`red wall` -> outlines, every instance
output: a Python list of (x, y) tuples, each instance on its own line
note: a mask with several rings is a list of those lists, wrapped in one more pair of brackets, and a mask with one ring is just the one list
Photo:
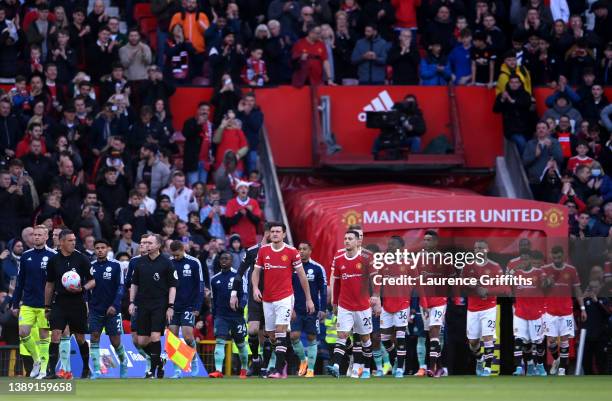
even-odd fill
[[(351, 87), (321, 87), (318, 94), (332, 96), (332, 129), (340, 145), (349, 153), (370, 154), (370, 149), (377, 132), (366, 128), (364, 122), (359, 120), (359, 116), (368, 105), (385, 90), (393, 102), (410, 93), (415, 94), (424, 113), (427, 126), (424, 144), (440, 134), (450, 136), (448, 95), (446, 87), (355, 86)], [(256, 90), (257, 100), (265, 115), (266, 126), (277, 166), (283, 168), (312, 168), (312, 131), (310, 89), (306, 87), (301, 89), (285, 86), (276, 88)], [(459, 87), (457, 91), (458, 109), (467, 168), (490, 168), (494, 166), (495, 156), (503, 154), (503, 136), (500, 116), (492, 113), (494, 92), (483, 88)], [(181, 129), (184, 121), (194, 114), (198, 102), (211, 99), (212, 88), (198, 87), (180, 87), (171, 99), (171, 108), (176, 129)], [(536, 91), (536, 97), (540, 105), (546, 89)], [(0, 86), (8, 90), (10, 87)]]
[(457, 87), (456, 91), (460, 128), (462, 136), (466, 166), (474, 168), (479, 167), (494, 167), (496, 157), (503, 154), (503, 129), (500, 115), (492, 112), (495, 96), (494, 90), (477, 87)]
[(184, 121), (194, 116), (199, 102), (204, 101), (210, 101), (213, 93), (213, 88), (199, 87), (177, 88), (175, 95), (170, 98), (170, 106), (173, 117), (173, 122), (175, 130), (182, 130)]
[[(280, 88), (262, 89), (256, 91), (257, 101), (265, 115), (265, 122), (276, 163), (279, 167), (300, 167), (304, 168), (312, 166), (312, 129), (310, 92), (308, 88), (297, 89), (290, 86), (278, 87)], [(210, 100), (214, 91), (210, 88), (200, 87), (179, 87), (170, 102), (175, 130), (181, 130), (185, 120), (193, 116), (199, 102)]]
[(289, 167), (306, 168), (312, 166), (312, 108), (309, 88), (296, 88), (288, 86), (271, 89), (256, 90), (257, 102), (264, 113), (266, 127), (269, 137), (275, 162), (278, 167)]

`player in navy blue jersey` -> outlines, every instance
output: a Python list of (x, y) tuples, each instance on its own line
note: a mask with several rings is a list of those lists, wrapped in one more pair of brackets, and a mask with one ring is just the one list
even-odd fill
[[(179, 326), (186, 344), (196, 349), (196, 343), (193, 334), (193, 328), (195, 324), (195, 319), (199, 314), (203, 301), (205, 284), (204, 284), (202, 267), (200, 261), (196, 258), (189, 255), (185, 252), (184, 244), (180, 241), (176, 240), (170, 244), (170, 250), (172, 254), (171, 260), (178, 275), (178, 282), (174, 307), (175, 311), (169, 327), (172, 332), (178, 336)], [(197, 376), (199, 369), (197, 351), (191, 363), (191, 376)], [(182, 375), (181, 369), (175, 364), (175, 372), (172, 378), (180, 378)]]
[[(48, 229), (44, 226), (35, 226), (32, 235), (33, 248), (24, 252), (21, 257), (16, 286), (13, 296), (12, 305), (13, 315), (18, 316), (20, 340), (30, 354), (33, 360), (33, 366), (30, 376), (41, 379), (45, 376), (49, 353), (49, 326), (44, 309), (45, 303), (44, 294), (47, 271), (47, 263), (57, 252), (46, 246), (46, 242), (48, 238)], [(39, 347), (31, 336), (32, 327), (38, 327), (40, 344)]]
[(92, 264), (91, 272), (96, 284), (90, 294), (89, 301), (89, 327), (91, 335), (91, 354), (94, 368), (91, 378), (96, 380), (100, 375), (100, 337), (102, 329), (104, 329), (120, 360), (120, 378), (126, 378), (128, 368), (125, 350), (121, 342), (121, 337), (123, 333), (121, 313), (121, 302), (124, 291), (124, 280), (119, 262), (113, 259), (108, 260), (108, 253), (110, 249), (109, 243), (102, 238), (94, 242), (96, 260)]
[[(247, 378), (247, 373), (246, 369), (248, 362), (248, 353), (245, 342), (246, 326), (244, 319), (244, 307), (246, 303), (244, 287), (236, 287), (234, 283), (236, 275), (236, 270), (231, 269), (232, 261), (232, 255), (224, 250), (219, 256), (219, 260), (221, 271), (211, 278), (212, 300), (212, 311), (214, 319), (214, 326), (216, 342), (214, 354), (215, 364), (215, 372), (210, 373), (209, 377), (214, 378), (223, 378), (222, 368), (225, 357), (225, 344), (227, 340), (232, 339), (239, 350), (239, 354), (241, 365), (240, 378)], [(235, 295), (238, 299), (238, 303), (230, 305), (230, 300), (232, 295), (232, 291), (236, 291)]]
[[(130, 314), (130, 326), (132, 341), (136, 349), (146, 362), (146, 371), (150, 371), (150, 358), (143, 348), (138, 344), (137, 325), (137, 311), (133, 311), (135, 312)], [(129, 292), (130, 287), (135, 266), (139, 259), (143, 256), (147, 255), (149, 249), (146, 247), (146, 243), (141, 240), (139, 247), (139, 251), (140, 255), (132, 257), (129, 262), (128, 266), (128, 270), (126, 274), (124, 288), (125, 286), (125, 291)]]
[[(298, 248), (306, 276), (309, 284), (311, 296), (315, 307), (315, 314), (308, 314), (306, 310), (306, 300), (305, 295), (300, 283), (298, 275), (294, 272), (292, 277), (294, 294), (294, 310), (291, 323), (291, 340), (293, 349), (300, 361), (300, 365), (298, 373), (299, 376), (314, 377), (314, 370), (317, 354), (317, 335), (319, 331), (320, 320), (324, 319), (327, 302), (327, 283), (325, 270), (321, 265), (310, 258), (312, 251), (312, 245), (306, 241), (302, 241)], [(305, 352), (301, 339), (302, 332), (306, 332), (308, 345)]]

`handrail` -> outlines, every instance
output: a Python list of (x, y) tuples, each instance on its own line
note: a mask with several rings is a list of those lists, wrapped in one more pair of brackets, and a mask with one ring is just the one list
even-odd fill
[[(286, 242), (293, 245), (293, 240), (291, 231), (284, 204), (284, 201), (277, 174), (272, 151), (265, 126), (264, 124), (260, 132), (261, 141), (260, 143), (264, 146), (263, 150), (265, 155), (264, 160), (266, 164), (262, 163), (264, 168), (264, 174), (272, 179), (265, 179), (264, 184), (269, 184), (265, 188), (267, 196), (273, 195), (277, 205), (274, 214), (273, 219), (282, 221), (286, 227)], [(280, 216), (276, 214), (280, 212)]]
[(319, 106), (319, 97), (318, 90), (316, 85), (310, 85), (311, 103), (312, 127), (312, 153), (313, 165), (318, 168), (321, 164), (321, 157), (324, 145), (322, 136), (321, 121)]
[(464, 150), (461, 131), (457, 102), (455, 86), (451, 81), (448, 86), (449, 107), (451, 130), (453, 134), (454, 150), (454, 154), (461, 157), (463, 160), (464, 156)]
[(519, 152), (515, 144), (507, 139), (504, 139), (504, 158), (507, 166), (508, 166), (511, 177), (516, 190), (516, 194), (518, 198), (527, 199), (533, 199), (533, 195), (526, 172), (523, 166), (522, 160), (522, 156)]

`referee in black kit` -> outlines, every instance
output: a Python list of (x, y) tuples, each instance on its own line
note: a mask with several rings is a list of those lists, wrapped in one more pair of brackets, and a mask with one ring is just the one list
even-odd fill
[[(164, 372), (160, 357), (161, 351), (160, 337), (167, 323), (172, 321), (178, 276), (170, 260), (159, 253), (162, 245), (162, 238), (158, 235), (144, 235), (141, 239), (141, 244), (148, 250), (148, 254), (138, 259), (134, 269), (131, 283), (129, 313), (133, 314), (137, 311), (137, 324), (138, 344), (151, 357), (151, 367), (144, 378), (153, 378), (156, 374), (158, 378), (163, 378)], [(136, 298), (138, 303), (133, 303)]]
[[(89, 360), (89, 347), (84, 336), (87, 331), (87, 309), (84, 297), (85, 292), (92, 289), (96, 284), (91, 273), (91, 267), (89, 259), (75, 249), (76, 241), (76, 236), (71, 230), (65, 229), (59, 233), (59, 252), (49, 260), (47, 267), (47, 273), (45, 291), (45, 310), (52, 330), (46, 379), (57, 379), (55, 371), (59, 356), (59, 344), (62, 333), (68, 324), (70, 333), (75, 335), (83, 363), (81, 378), (86, 378), (90, 377)], [(69, 290), (64, 287), (61, 281), (64, 274), (71, 270), (76, 271), (81, 279), (81, 286), (77, 289)]]

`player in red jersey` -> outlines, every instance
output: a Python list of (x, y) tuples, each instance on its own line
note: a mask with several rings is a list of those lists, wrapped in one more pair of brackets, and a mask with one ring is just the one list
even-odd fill
[[(282, 372), (284, 369), (286, 353), (289, 343), (288, 331), (293, 307), (293, 296), (292, 275), (294, 271), (298, 274), (299, 280), (306, 297), (306, 309), (309, 314), (314, 313), (314, 305), (310, 295), (309, 284), (303, 268), (300, 255), (297, 249), (285, 243), (286, 227), (281, 223), (271, 223), (270, 228), (270, 244), (262, 245), (258, 252), (255, 268), (252, 274), (252, 281), (253, 297), (255, 301), (263, 303), (265, 330), (275, 348), (276, 362), (276, 371), (267, 377), (272, 378), (287, 378)], [(263, 269), (265, 284), (262, 294), (259, 288), (260, 274)]]
[[(564, 249), (560, 246), (554, 246), (551, 251), (553, 263), (543, 266), (542, 269), (547, 276), (545, 280), (548, 291), (546, 291), (546, 312), (544, 316), (545, 332), (549, 349), (554, 359), (550, 374), (565, 375), (569, 360), (569, 338), (574, 336), (575, 324), (574, 326), (572, 295), (574, 293), (581, 309), (581, 320), (585, 321), (587, 317), (578, 275), (575, 267), (564, 262)], [(560, 336), (560, 345), (556, 342)]]
[[(477, 240), (474, 246), (474, 252), (477, 257), (476, 262), (465, 266), (462, 271), (462, 277), (478, 279), (478, 284), (466, 288), (468, 293), (467, 314), (467, 336), (470, 348), (476, 359), (476, 375), (481, 376), (490, 376), (494, 352), (497, 310), (497, 296), (509, 292), (508, 286), (498, 285), (485, 285), (480, 279), (486, 279), (501, 278), (504, 274), (500, 264), (488, 259), (489, 246), (485, 240)], [(484, 345), (484, 354), (480, 352), (481, 346), (481, 339)]]
[[(348, 226), (347, 231), (353, 230), (359, 234), (357, 245), (360, 254), (367, 258), (372, 259), (373, 256), (372, 251), (367, 248), (362, 246), (364, 235), (362, 226), (359, 224), (352, 224)], [(361, 336), (357, 333), (353, 333), (352, 340), (352, 346), (346, 348), (351, 348), (351, 354), (354, 362), (357, 361), (361, 361), (363, 357), (362, 350)], [(378, 327), (377, 322), (378, 317), (374, 316), (372, 320), (372, 331), (370, 338), (372, 342), (373, 356), (376, 356), (376, 351), (380, 345), (380, 331), (376, 331)], [(362, 373), (362, 364), (358, 363), (353, 363), (351, 377), (354, 378), (359, 378)], [(345, 254), (346, 250), (345, 248), (337, 249), (335, 256), (341, 256)], [(334, 288), (334, 278), (332, 272), (331, 277), (330, 289)], [(331, 290), (327, 291), (331, 295)]]
[[(425, 331), (428, 331), (430, 343), (429, 350), (429, 368), (426, 375), (433, 377), (441, 377), (444, 373), (442, 367), (437, 365), (438, 359), (441, 355), (442, 345), (440, 339), (440, 335), (441, 329), (444, 324), (448, 297), (448, 286), (428, 286), (422, 289), (423, 296), (420, 298), (424, 327)], [(426, 260), (417, 267), (419, 273), (425, 281), (429, 278), (443, 278), (454, 277), (456, 273), (453, 266), (443, 264), (441, 261), (441, 254), (438, 249), (438, 235), (436, 231), (432, 230), (426, 230), (423, 241), (424, 258), (427, 254)], [(418, 376), (424, 375), (419, 368)]]
[[(378, 286), (371, 281), (375, 272), (371, 265), (372, 260), (363, 254), (359, 246), (359, 233), (351, 229), (345, 233), (344, 241), (346, 250), (344, 254), (334, 257), (331, 270), (334, 278), (334, 286), (332, 292), (332, 302), (337, 319), (337, 339), (332, 360), (332, 364), (328, 366), (328, 373), (335, 377), (339, 377), (339, 367), (345, 352), (347, 339), (351, 331), (360, 336), (362, 351), (362, 357), (355, 355), (354, 364), (363, 364), (361, 378), (369, 378), (372, 355), (372, 344), (370, 336), (372, 329), (372, 312), (380, 314), (380, 299), (378, 295)], [(373, 291), (370, 298), (370, 287)]]
[[(526, 238), (523, 238), (519, 240), (518, 248), (519, 246), (519, 256), (512, 259), (507, 263), (506, 268), (506, 273), (512, 270), (515, 271), (520, 270), (522, 265), (527, 262), (528, 264), (531, 260), (529, 256), (531, 251), (531, 244), (530, 240)], [(528, 258), (524, 260), (523, 256)]]
[[(544, 313), (544, 307), (543, 288), (546, 275), (540, 268), (540, 261), (544, 259), (542, 253), (525, 249), (519, 258), (524, 261), (519, 268), (507, 270), (507, 275), (521, 277), (531, 282), (529, 283), (513, 285), (513, 294), (515, 299), (513, 319), (514, 337), (514, 359), (515, 367), (514, 376), (522, 376), (524, 372), (523, 361), (526, 362), (527, 376), (547, 376), (544, 366), (545, 345), (544, 340), (544, 327), (542, 317)], [(537, 366), (533, 360), (533, 349), (535, 345)]]
[[(406, 341), (405, 341), (412, 291), (413, 287), (407, 284), (394, 284), (385, 282), (381, 284), (382, 310), (380, 319), (381, 337), (382, 342), (390, 357), (391, 365), (396, 358), (396, 368), (393, 375), (397, 378), (403, 378), (406, 353)], [(380, 274), (384, 280), (393, 279), (397, 280), (403, 276), (409, 276), (418, 280), (418, 272), (406, 265), (400, 265), (393, 264), (386, 265), (381, 269)], [(402, 238), (398, 236), (392, 236), (388, 242), (387, 252), (394, 253), (404, 247), (404, 242)]]

